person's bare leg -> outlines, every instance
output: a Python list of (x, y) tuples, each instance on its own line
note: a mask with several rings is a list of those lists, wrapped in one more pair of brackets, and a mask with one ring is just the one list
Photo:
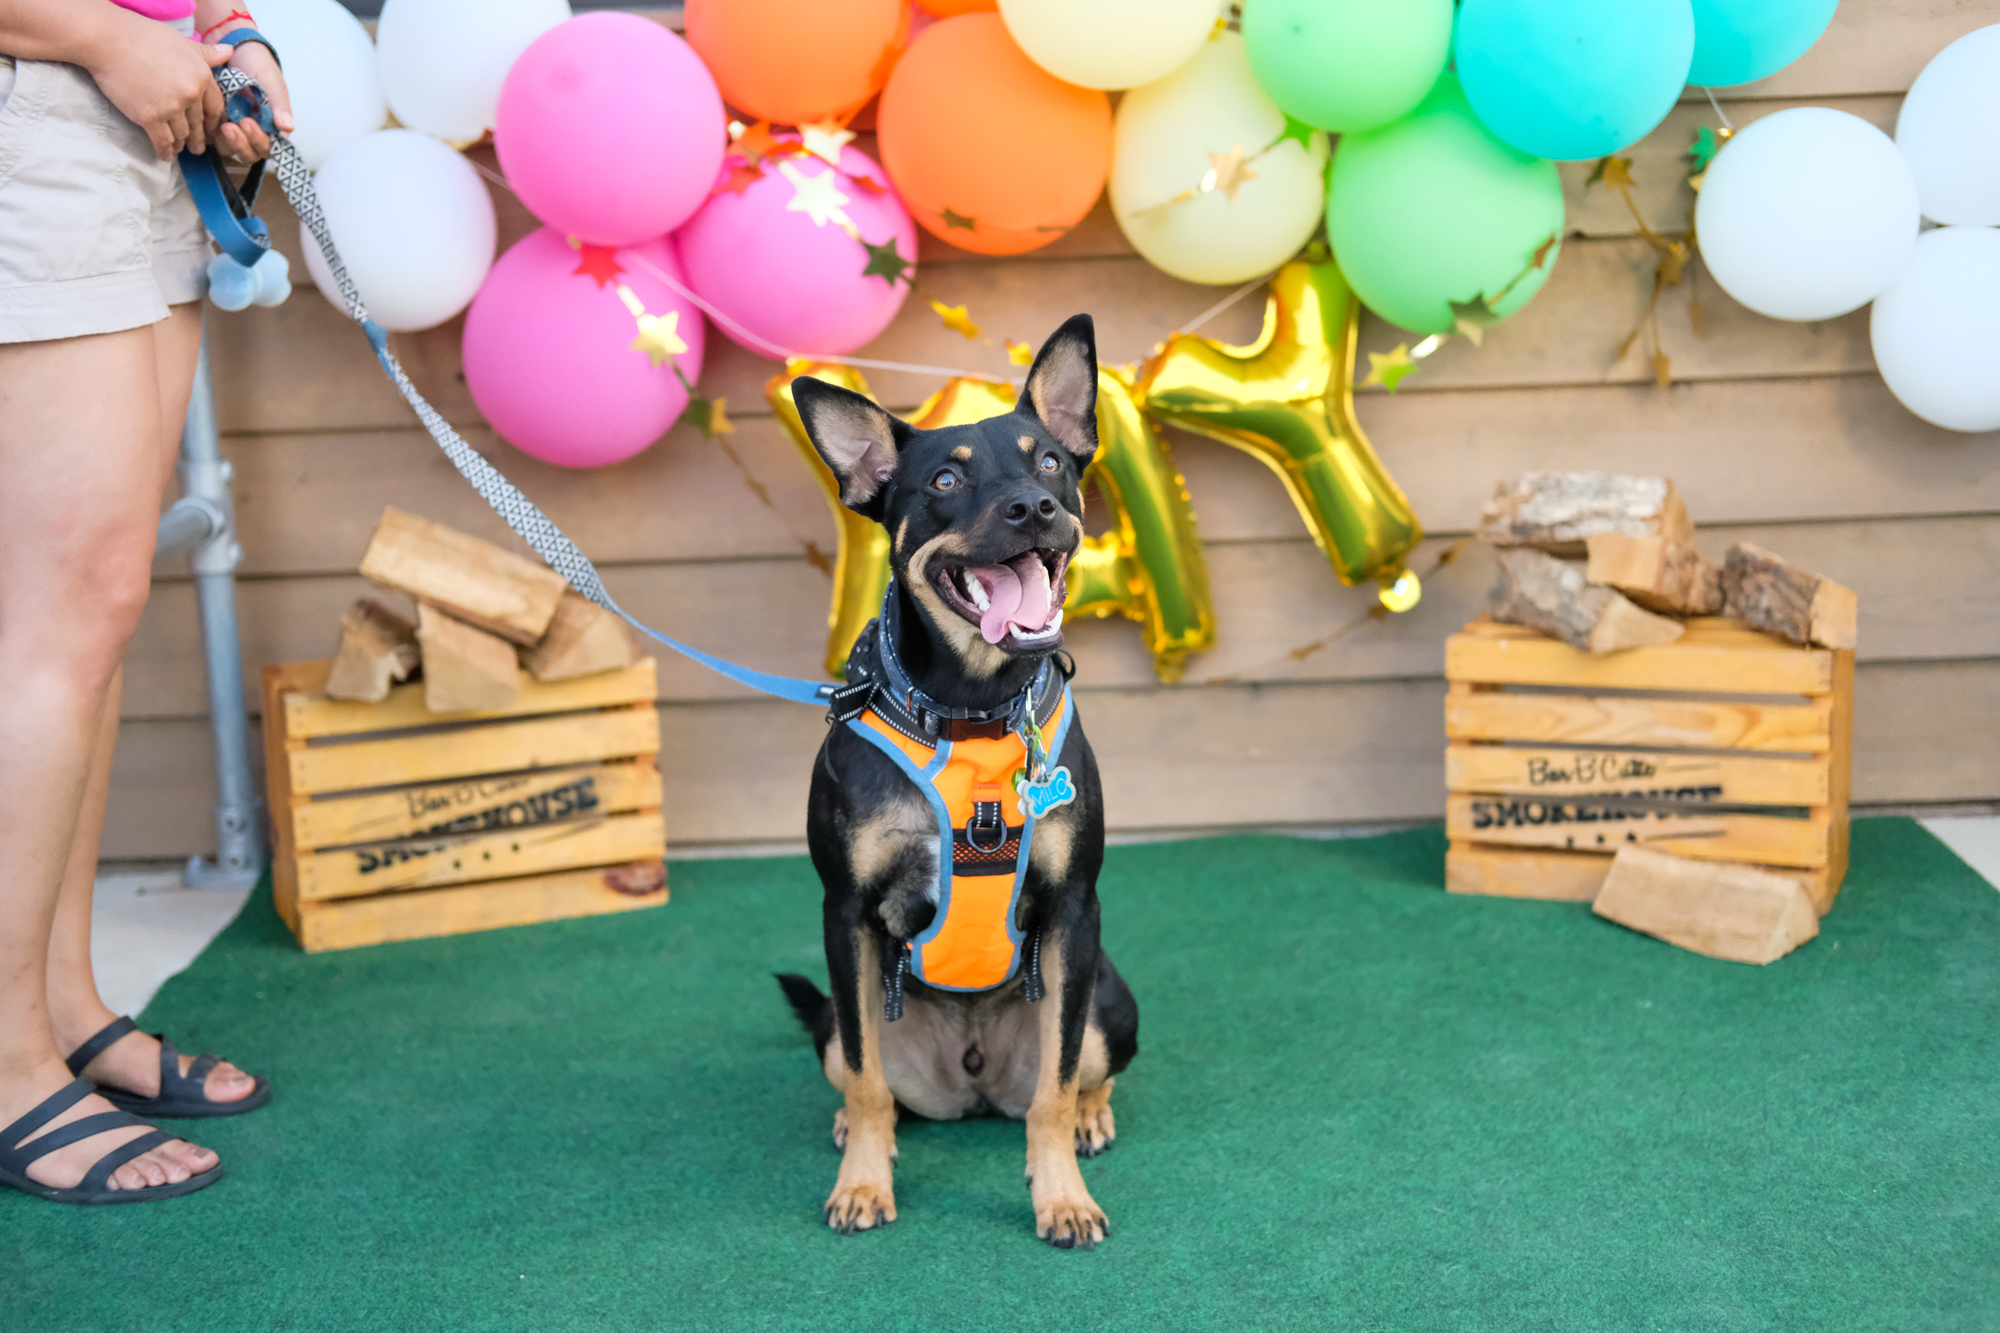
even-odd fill
[[(69, 850), (50, 942), (47, 983), (51, 1026), (59, 1052), (72, 1052), (117, 1017), (100, 999), (92, 968), (90, 950), (91, 903), (118, 726), (123, 667), (112, 676), (99, 717), (95, 747)], [(158, 452), (159, 486), (164, 489), (176, 456), (200, 339), (200, 306), (190, 304), (174, 308), (171, 318), (154, 325), (163, 442)], [(147, 1097), (160, 1091), (159, 1044), (151, 1035), (133, 1032), (117, 1041), (88, 1064), (84, 1073), (100, 1084)], [(213, 1068), (203, 1084), (206, 1097), (217, 1102), (238, 1101), (255, 1090), (253, 1078), (224, 1061)], [(195, 1056), (181, 1056), (182, 1073), (188, 1072)]]
[[(10, 1124), (71, 1081), (51, 1031), (47, 997), (47, 962), (57, 901), (84, 798), (107, 692), (146, 599), (160, 493), (159, 451), (161, 413), (156, 333), (145, 327), (108, 335), (0, 346), (0, 680), (8, 684), (0, 694), (0, 780), (0, 1125)], [(119, 1189), (181, 1181), (218, 1164), (214, 1153), (174, 1139), (121, 1166), (110, 1178)], [(145, 1131), (111, 1130), (52, 1152), (29, 1166), (30, 1178), (57, 1187), (75, 1186), (103, 1154)], [(102, 1098), (86, 1096), (43, 1131), (110, 1108)]]

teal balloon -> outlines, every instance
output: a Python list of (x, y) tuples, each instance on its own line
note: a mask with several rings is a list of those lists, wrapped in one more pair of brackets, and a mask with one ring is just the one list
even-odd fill
[(1272, 100), (1291, 117), (1324, 130), (1346, 132), (1370, 129), (1406, 114), (1420, 102), (1444, 68), (1449, 53), (1454, 11), (1453, 0), (1248, 0), (1242, 12), (1242, 32), (1255, 78)]
[(1735, 85), (1768, 77), (1803, 55), (1823, 34), (1835, 12), (1837, 0), (1691, 0), (1696, 36), (1687, 82), (1705, 86)]
[[(1456, 327), (1453, 305), (1488, 300), (1497, 316), (1511, 315), (1537, 291), (1556, 261), (1565, 218), (1562, 188), (1555, 163), (1522, 153), (1498, 139), (1474, 114), (1456, 78), (1447, 71), (1410, 115), (1374, 130), (1342, 137), (1332, 164), (1327, 215), (1328, 236), (1336, 259), (1362, 301), (1384, 319), (1418, 333), (1445, 333)], [(1539, 269), (1531, 266), (1537, 249), (1554, 240)]]
[(1531, 155), (1563, 161), (1603, 158), (1643, 137), (1665, 118), (1686, 84), (1695, 43), (1695, 22), (1690, 0), (1462, 0), (1454, 43), (1454, 65), (1476, 114), (1504, 141)]

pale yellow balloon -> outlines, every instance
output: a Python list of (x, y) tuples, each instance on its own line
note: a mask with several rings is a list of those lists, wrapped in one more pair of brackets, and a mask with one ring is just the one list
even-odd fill
[(1284, 138), (1287, 118), (1255, 82), (1241, 36), (1226, 31), (1205, 42), (1192, 59), (1167, 76), (1126, 93), (1117, 112), (1109, 190), (1114, 213), (1132, 245), (1152, 264), (1183, 280), (1209, 284), (1237, 283), (1265, 274), (1294, 256), (1315, 231), (1324, 205), (1323, 171), (1329, 152), (1326, 134), (1312, 130), (1304, 139)]
[(1111, 89), (1129, 88), (1161, 78), (1186, 61), (1214, 28), (1221, 7), (1217, 0), (999, 0), (999, 10), (1013, 39), (1031, 60), (1064, 81), (1090, 88)]

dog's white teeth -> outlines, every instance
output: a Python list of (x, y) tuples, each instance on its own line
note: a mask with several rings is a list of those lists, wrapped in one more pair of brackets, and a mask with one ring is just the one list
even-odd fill
[(977, 609), (983, 612), (989, 609), (990, 601), (981, 582), (971, 571), (967, 570), (963, 572), (962, 580), (968, 595)]
[(1063, 621), (1063, 609), (1059, 606), (1056, 610), (1052, 619), (1046, 627), (1047, 631), (1053, 633), (1061, 628)]

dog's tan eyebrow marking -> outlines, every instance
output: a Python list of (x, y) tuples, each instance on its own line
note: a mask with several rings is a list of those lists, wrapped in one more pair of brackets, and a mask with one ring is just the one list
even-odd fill
[(909, 520), (906, 516), (899, 526), (895, 536), (893, 545), (896, 552), (900, 553), (904, 546), (909, 524)]
[(1025, 435), (1019, 436), (1018, 447), (1024, 452), (1031, 452), (1035, 446), (1035, 442), (1032, 436)]
[(954, 460), (963, 462), (970, 461), (974, 453), (970, 446), (962, 445), (953, 449), (949, 456)]

